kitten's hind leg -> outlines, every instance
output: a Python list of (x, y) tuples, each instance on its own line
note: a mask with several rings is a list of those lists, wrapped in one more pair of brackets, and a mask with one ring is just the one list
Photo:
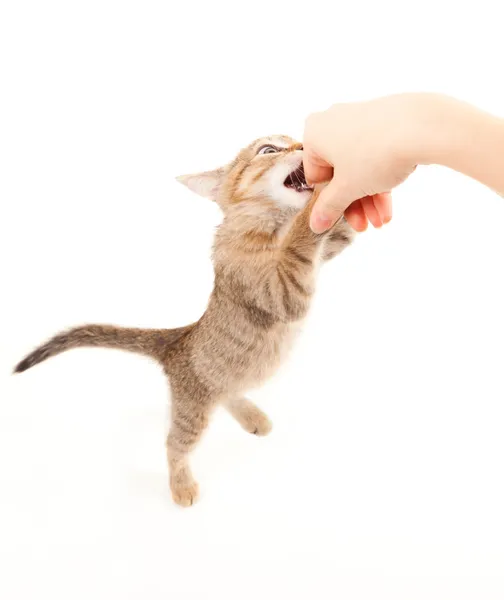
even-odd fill
[(261, 436), (267, 435), (272, 430), (272, 424), (267, 415), (260, 410), (257, 406), (247, 399), (242, 397), (226, 399), (223, 403), (225, 407), (234, 418), (239, 422), (243, 429), (250, 433)]
[(199, 490), (197, 484), (192, 475), (189, 463), (189, 455), (200, 439), (208, 423), (211, 410), (213, 406), (212, 402), (201, 401), (197, 403), (192, 400), (172, 396), (172, 413), (170, 430), (167, 437), (166, 444), (170, 475), (170, 486), (173, 499), (176, 503), (184, 507), (191, 506), (197, 499)]

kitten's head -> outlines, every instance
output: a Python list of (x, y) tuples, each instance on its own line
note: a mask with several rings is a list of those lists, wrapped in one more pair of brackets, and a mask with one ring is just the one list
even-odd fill
[(252, 212), (290, 212), (299, 210), (304, 207), (310, 198), (313, 190), (306, 182), (302, 161), (302, 145), (287, 136), (271, 136), (258, 139), (242, 150), (231, 163), (221, 168), (196, 174), (180, 176), (176, 179), (193, 191), (218, 203), (225, 213), (234, 207), (241, 206)]

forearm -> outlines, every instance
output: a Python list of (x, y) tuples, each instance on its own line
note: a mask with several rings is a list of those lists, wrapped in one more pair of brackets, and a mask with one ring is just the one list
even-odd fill
[(471, 105), (448, 97), (424, 95), (420, 109), (421, 114), (419, 122), (423, 129), (422, 133), (417, 132), (418, 146), (416, 150), (418, 154), (418, 164), (436, 164), (448, 167), (480, 182), (504, 196), (504, 120), (478, 109)]

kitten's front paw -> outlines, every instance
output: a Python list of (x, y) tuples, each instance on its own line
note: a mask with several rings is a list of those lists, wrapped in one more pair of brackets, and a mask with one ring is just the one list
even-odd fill
[(197, 482), (185, 483), (178, 483), (172, 482), (171, 485), (172, 499), (173, 497), (174, 502), (183, 507), (188, 507), (193, 505), (196, 501), (199, 495), (199, 488)]
[(344, 216), (338, 221), (337, 221), (329, 231), (329, 237), (337, 239), (346, 239), (347, 242), (350, 243), (356, 238), (357, 232), (349, 225)]

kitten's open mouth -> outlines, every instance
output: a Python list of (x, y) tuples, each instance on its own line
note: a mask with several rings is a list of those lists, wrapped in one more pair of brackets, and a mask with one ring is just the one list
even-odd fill
[(298, 192), (309, 191), (313, 191), (313, 187), (309, 186), (306, 181), (303, 165), (303, 163), (288, 175), (284, 182), (285, 187), (293, 189)]

